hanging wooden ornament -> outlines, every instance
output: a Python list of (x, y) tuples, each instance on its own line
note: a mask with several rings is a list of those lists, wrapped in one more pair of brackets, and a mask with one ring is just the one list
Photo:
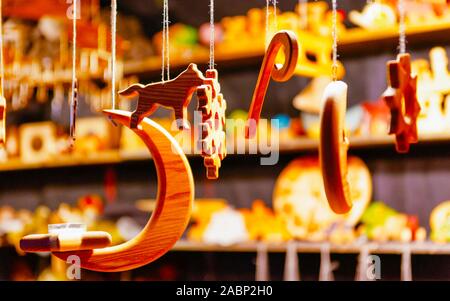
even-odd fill
[(391, 119), (389, 133), (396, 136), (396, 150), (400, 153), (408, 153), (411, 144), (418, 142), (417, 121), (421, 108), (417, 98), (417, 76), (412, 76), (410, 54), (406, 53), (406, 33), (404, 0), (398, 0), (399, 20), (399, 53), (396, 60), (387, 62), (387, 71), (388, 87), (382, 96), (391, 112)]
[[(137, 268), (145, 265), (157, 259), (170, 250), (183, 233), (189, 221), (194, 195), (194, 185), (192, 173), (187, 159), (180, 146), (170, 134), (159, 125), (150, 119), (144, 119), (134, 131), (142, 140), (149, 150), (155, 163), (158, 177), (158, 189), (156, 206), (151, 217), (144, 228), (137, 236), (125, 243), (110, 247), (85, 250), (82, 243), (70, 243), (71, 236), (59, 236), (57, 241), (65, 245), (64, 252), (54, 252), (53, 254), (65, 261), (73, 255), (79, 256), (81, 267), (91, 270), (105, 272), (118, 272)], [(106, 110), (105, 114), (119, 124), (131, 128), (132, 117), (130, 112), (115, 110)], [(21, 239), (21, 248), (26, 252), (36, 252), (36, 237), (28, 236)], [(52, 246), (48, 243), (46, 248), (39, 247), (39, 250), (53, 251)], [(82, 237), (96, 236), (93, 232), (85, 232)], [(103, 237), (102, 242), (106, 242)]]
[[(263, 104), (269, 83), (271, 78), (278, 82), (284, 82), (290, 79), (294, 73), (297, 64), (299, 47), (296, 36), (293, 32), (284, 30), (275, 33), (266, 51), (253, 95), (246, 126), (246, 138), (253, 138), (256, 133), (257, 126), (259, 122)], [(277, 55), (280, 51), (284, 51), (285, 62), (282, 65), (275, 63)]]
[(325, 90), (322, 103), (321, 119), (320, 124), (320, 134), (319, 155), (325, 191), (330, 206), (333, 211), (340, 214), (346, 213), (352, 208), (349, 186), (347, 179), (347, 158), (348, 140), (345, 134), (344, 128), (346, 107), (347, 103), (347, 85), (341, 81), (334, 81), (329, 84)]
[(389, 61), (387, 64), (388, 89), (383, 93), (383, 98), (389, 108), (391, 113), (391, 117), (389, 133), (395, 135), (396, 139), (396, 150), (400, 153), (408, 153), (411, 144), (418, 142), (417, 121), (420, 111), (420, 105), (417, 98), (417, 76), (411, 76), (411, 62), (410, 55), (406, 53), (398, 55), (397, 60)]
[(326, 88), (323, 95), (320, 122), (320, 132), (319, 157), (325, 191), (330, 208), (336, 213), (341, 214), (349, 212), (352, 207), (352, 203), (347, 175), (348, 170), (347, 165), (347, 152), (349, 143), (345, 133), (345, 115), (347, 103), (347, 84), (341, 81), (337, 81), (337, 26), (336, 22), (337, 14), (337, 0), (332, 0), (333, 17), (332, 33), (333, 43), (333, 81)]

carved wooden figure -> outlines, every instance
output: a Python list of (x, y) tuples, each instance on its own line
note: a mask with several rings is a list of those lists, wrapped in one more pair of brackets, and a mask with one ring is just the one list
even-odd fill
[(409, 54), (399, 54), (397, 60), (389, 61), (387, 65), (388, 89), (383, 93), (383, 98), (391, 112), (391, 118), (389, 134), (394, 134), (396, 137), (396, 148), (399, 153), (405, 153), (409, 151), (410, 144), (418, 142), (417, 121), (420, 111), (420, 106), (417, 97), (417, 76), (411, 76), (411, 60)]
[[(297, 64), (299, 49), (296, 36), (293, 32), (284, 30), (276, 33), (273, 37), (268, 47), (265, 55), (263, 61), (253, 96), (246, 127), (246, 138), (253, 138), (256, 133), (256, 129), (259, 121), (267, 89), (271, 78), (279, 82), (284, 82), (290, 79), (294, 73)], [(283, 65), (277, 64), (275, 61), (277, 56), (280, 51), (284, 51), (285, 60)]]
[(175, 78), (169, 81), (152, 83), (147, 85), (137, 84), (132, 85), (128, 88), (118, 93), (123, 96), (134, 96), (139, 95), (138, 104), (136, 109), (132, 115), (131, 128), (134, 130), (143, 118), (149, 116), (160, 106), (171, 108), (174, 110), (178, 128), (183, 129), (188, 129), (187, 116), (187, 107), (191, 100), (193, 94), (198, 87), (206, 83), (210, 83), (197, 68), (196, 64), (191, 63), (188, 68)]
[(330, 83), (325, 90), (323, 98), (320, 125), (320, 133), (319, 156), (325, 191), (331, 209), (336, 213), (342, 214), (348, 212), (352, 206), (352, 201), (350, 195), (349, 185), (347, 179), (347, 157), (348, 141), (346, 136), (344, 127), (347, 102), (347, 85), (341, 81), (336, 81)]
[[(81, 267), (91, 270), (106, 272), (118, 272), (137, 268), (145, 265), (157, 259), (169, 251), (182, 235), (189, 221), (194, 195), (194, 185), (192, 173), (188, 161), (181, 148), (174, 138), (158, 124), (149, 119), (143, 119), (141, 123), (133, 130), (143, 141), (150, 151), (155, 162), (158, 178), (158, 190), (156, 206), (147, 224), (141, 232), (134, 238), (125, 243), (110, 247), (80, 251), (76, 250), (52, 253), (66, 262), (69, 256), (76, 255), (81, 259)], [(132, 114), (128, 112), (115, 110), (109, 110), (104, 113), (116, 122), (131, 128)]]
[(226, 101), (220, 91), (220, 85), (218, 82), (218, 74), (216, 70), (207, 70), (206, 77), (212, 79), (213, 81), (211, 85), (202, 85), (197, 89), (198, 103), (198, 110), (202, 113), (201, 134), (201, 139), (199, 143), (207, 173), (207, 179), (217, 179), (219, 175), (218, 171), (221, 165), (221, 161), (226, 157), (227, 153), (226, 145), (225, 122)]

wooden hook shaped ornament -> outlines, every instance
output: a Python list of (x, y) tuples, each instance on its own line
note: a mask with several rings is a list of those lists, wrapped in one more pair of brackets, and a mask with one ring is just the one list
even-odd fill
[[(246, 139), (255, 137), (256, 129), (259, 121), (267, 89), (271, 78), (278, 82), (284, 82), (290, 79), (294, 73), (297, 64), (299, 48), (296, 36), (292, 31), (283, 30), (276, 33), (273, 37), (268, 47), (262, 64), (257, 82), (253, 95), (248, 117), (246, 128)], [(276, 64), (276, 60), (277, 56), (280, 51), (284, 51), (285, 60), (283, 64)]]
[[(78, 247), (76, 251), (53, 252), (54, 255), (65, 261), (72, 255), (80, 257), (81, 267), (86, 269), (103, 272), (118, 272), (137, 268), (145, 265), (159, 258), (171, 249), (183, 233), (189, 221), (194, 195), (194, 185), (192, 173), (187, 159), (180, 146), (170, 134), (159, 125), (146, 117), (133, 131), (141, 138), (148, 148), (155, 162), (158, 178), (158, 190), (156, 207), (149, 221), (142, 231), (134, 238), (122, 244), (115, 246), (90, 250), (80, 250)], [(109, 110), (104, 113), (118, 123), (131, 129), (132, 113), (118, 110)], [(31, 251), (33, 237), (24, 237), (21, 242), (21, 246), (24, 251)]]
[(411, 76), (411, 63), (410, 54), (398, 54), (397, 60), (390, 61), (387, 63), (388, 89), (383, 93), (383, 98), (390, 110), (391, 114), (391, 119), (389, 133), (395, 135), (396, 139), (396, 150), (400, 153), (408, 153), (411, 144), (418, 142), (417, 121), (421, 108), (417, 98), (417, 76)]
[(347, 102), (347, 85), (341, 81), (334, 81), (327, 86), (324, 92), (320, 121), (320, 133), (319, 156), (325, 191), (330, 207), (335, 213), (342, 214), (346, 213), (351, 210), (352, 204), (349, 186), (347, 178), (347, 160), (348, 140), (345, 133), (345, 117)]

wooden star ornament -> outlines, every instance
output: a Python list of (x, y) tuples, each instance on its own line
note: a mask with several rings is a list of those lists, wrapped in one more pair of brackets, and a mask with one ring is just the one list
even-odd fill
[(383, 94), (383, 98), (390, 110), (391, 114), (391, 119), (389, 133), (395, 135), (396, 139), (396, 148), (397, 152), (402, 153), (408, 152), (411, 144), (418, 142), (417, 119), (421, 109), (417, 99), (417, 76), (411, 76), (411, 61), (410, 54), (399, 54), (396, 60), (388, 61), (387, 66), (388, 89)]

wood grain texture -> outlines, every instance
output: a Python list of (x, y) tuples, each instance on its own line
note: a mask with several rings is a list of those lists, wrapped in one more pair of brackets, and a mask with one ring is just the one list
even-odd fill
[[(134, 131), (147, 145), (155, 162), (158, 178), (158, 190), (156, 207), (149, 221), (142, 231), (133, 239), (125, 243), (111, 247), (86, 251), (53, 253), (65, 261), (69, 255), (76, 255), (80, 257), (82, 267), (91, 270), (105, 272), (118, 272), (138, 268), (154, 261), (169, 251), (182, 235), (189, 221), (194, 195), (194, 183), (192, 173), (188, 161), (181, 148), (173, 137), (159, 125), (150, 119), (144, 119)], [(130, 128), (131, 112), (109, 110), (104, 113), (118, 123)]]
[(320, 136), (319, 153), (320, 163), (325, 191), (330, 207), (335, 213), (342, 214), (349, 212), (352, 206), (352, 204), (347, 176), (347, 155), (348, 143), (344, 130), (345, 116), (347, 101), (347, 85), (343, 82), (337, 81), (329, 84), (324, 92), (320, 122)]
[[(292, 31), (283, 30), (276, 33), (273, 37), (266, 51), (260, 71), (255, 89), (253, 95), (248, 117), (246, 128), (246, 138), (252, 138), (255, 136), (263, 105), (268, 86), (271, 78), (278, 82), (283, 82), (289, 80), (294, 73), (297, 63), (299, 49), (296, 36)], [(285, 61), (283, 65), (277, 64), (275, 62), (280, 51), (284, 52)]]
[(417, 97), (417, 76), (411, 76), (411, 60), (410, 55), (406, 53), (397, 55), (397, 60), (389, 61), (387, 64), (388, 88), (383, 94), (383, 98), (391, 112), (391, 119), (389, 133), (396, 136), (396, 150), (400, 153), (408, 153), (411, 144), (418, 142), (417, 119), (421, 109)]
[(187, 116), (187, 107), (191, 100), (193, 94), (200, 85), (207, 84), (211, 84), (211, 81), (204, 77), (195, 64), (190, 64), (187, 69), (175, 78), (169, 81), (152, 83), (147, 85), (138, 84), (134, 84), (124, 90), (119, 92), (120, 95), (128, 97), (139, 96), (137, 108), (132, 115), (131, 128), (135, 129), (142, 119), (149, 116), (160, 106), (172, 109), (175, 114), (175, 118), (179, 129), (188, 129)]

